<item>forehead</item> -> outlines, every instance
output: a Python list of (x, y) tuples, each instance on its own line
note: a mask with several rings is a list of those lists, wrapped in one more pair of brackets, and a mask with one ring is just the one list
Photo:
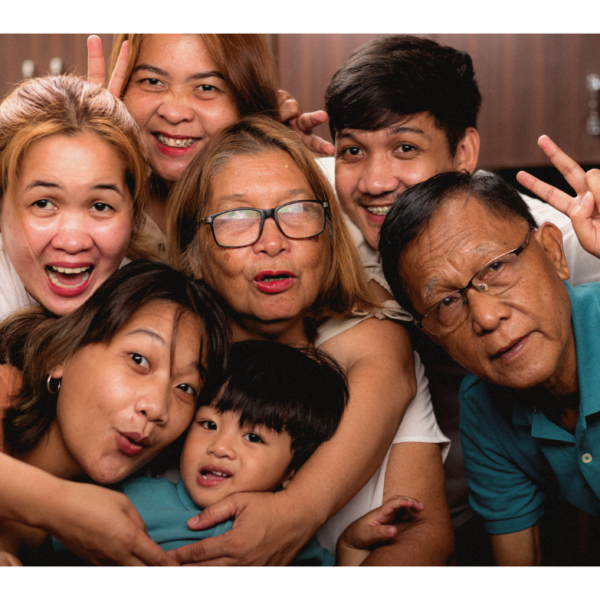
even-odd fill
[(445, 132), (436, 125), (433, 117), (428, 111), (406, 116), (398, 116), (397, 120), (389, 125), (380, 129), (372, 130), (345, 128), (340, 131), (336, 134), (336, 138), (341, 140), (349, 138), (366, 143), (377, 144), (384, 144), (389, 139), (394, 139), (398, 136), (414, 136), (428, 142), (433, 146), (448, 150), (447, 140)]
[(233, 203), (237, 201), (257, 200), (266, 206), (274, 201), (278, 204), (297, 199), (309, 199), (315, 196), (307, 178), (290, 155), (283, 151), (275, 150), (263, 152), (257, 155), (245, 154), (231, 157), (221, 170), (214, 175), (210, 183), (209, 194), (209, 205)]
[(417, 238), (408, 244), (401, 256), (400, 273), (407, 285), (407, 289), (416, 309), (421, 312), (442, 295), (463, 287), (474, 274), (488, 262), (496, 257), (517, 247), (527, 233), (528, 225), (523, 219), (502, 219), (473, 196), (466, 201), (464, 192), (460, 194), (445, 201), (431, 217), (427, 226)]
[(189, 70), (193, 71), (200, 65), (202, 70), (209, 66), (211, 70), (217, 68), (202, 38), (197, 34), (151, 34), (145, 36), (141, 41), (139, 50), (135, 65), (147, 62), (154, 66), (160, 63), (168, 63), (174, 67), (184, 68), (189, 65)]

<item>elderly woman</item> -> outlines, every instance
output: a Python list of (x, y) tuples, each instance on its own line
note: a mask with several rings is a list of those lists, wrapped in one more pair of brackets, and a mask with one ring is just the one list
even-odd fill
[(107, 91), (73, 76), (58, 76), (29, 80), (19, 85), (0, 105), (0, 320), (19, 308), (38, 302), (55, 315), (63, 315), (79, 307), (121, 264), (127, 251), (130, 257), (149, 256), (140, 243), (138, 233), (143, 224), (147, 192), (147, 164), (138, 128), (124, 106)]
[[(0, 326), (2, 370), (18, 367), (23, 371), (23, 384), (7, 406), (1, 406), (0, 446), (3, 472), (0, 503), (0, 564), (18, 564), (18, 558), (39, 547), (50, 532), (72, 549), (94, 562), (112, 561), (133, 564), (153, 564), (168, 557), (143, 534), (143, 523), (131, 504), (116, 493), (79, 483), (71, 484), (60, 481), (82, 477), (104, 485), (119, 482), (148, 463), (185, 431), (196, 411), (196, 399), (207, 378), (222, 373), (228, 344), (228, 325), (212, 293), (166, 265), (149, 261), (135, 261), (116, 272), (81, 308), (61, 318), (49, 318), (40, 306), (17, 312)], [(89, 520), (97, 520), (102, 533), (90, 531)], [(26, 468), (16, 471), (14, 479), (7, 475), (23, 464)], [(0, 399), (8, 396), (0, 384)]]
[(364, 279), (358, 258), (332, 190), (308, 151), (281, 125), (269, 119), (255, 117), (240, 121), (212, 139), (173, 189), (168, 222), (169, 244), (177, 266), (205, 281), (225, 299), (235, 340), (270, 339), (293, 346), (314, 343), (330, 353), (347, 372), (350, 394), (348, 409), (334, 438), (317, 450), (284, 491), (274, 494), (235, 494), (206, 510), (188, 525), (199, 529), (234, 515), (236, 520), (232, 533), (173, 551), (178, 561), (208, 564), (287, 564), (302, 545), (327, 521), (318, 538), (332, 551), (337, 537), (349, 522), (396, 494), (418, 498), (426, 507), (410, 527), (400, 527), (395, 539), (371, 552), (366, 564), (446, 564), (453, 552), (453, 535), (446, 501), (441, 448), (447, 441), (436, 425), (420, 360), (414, 358), (406, 330), (383, 316), (400, 313), (399, 307), (375, 305)]

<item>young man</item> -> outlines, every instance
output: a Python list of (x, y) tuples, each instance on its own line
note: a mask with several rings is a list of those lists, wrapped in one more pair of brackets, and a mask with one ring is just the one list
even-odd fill
[[(480, 140), (476, 127), (481, 100), (471, 59), (468, 54), (426, 39), (400, 35), (377, 38), (359, 48), (334, 76), (326, 94), (326, 109), (329, 115), (331, 132), (336, 146), (335, 159), (320, 159), (329, 172), (335, 162), (335, 186), (369, 277), (390, 292), (382, 273), (378, 247), (379, 229), (395, 198), (406, 189), (442, 171), (465, 169), (473, 173), (477, 164)], [(456, 534), (456, 548), (458, 563), (476, 564), (483, 556), (479, 550), (474, 550), (473, 525), (467, 499), (468, 488), (464, 472), (458, 429), (458, 388), (465, 372), (417, 332), (412, 340), (426, 367), (437, 418), (441, 428), (452, 440), (452, 448), (446, 462), (447, 492)], [(583, 251), (574, 234), (568, 218), (539, 200), (523, 197), (539, 222), (552, 221), (562, 230), (565, 252), (572, 268), (569, 282), (574, 285), (600, 279), (600, 261)]]
[(499, 178), (483, 172), (474, 175), (452, 172), (441, 174), (411, 188), (397, 200), (381, 230), (380, 247), (384, 271), (397, 300), (413, 314), (415, 324), (469, 372), (460, 388), (461, 432), (472, 503), (491, 536), (495, 560), (501, 565), (532, 565), (541, 563), (539, 520), (549, 499), (559, 499), (594, 517), (600, 516), (600, 480), (597, 469), (596, 449), (600, 450), (600, 378), (596, 366), (600, 357), (600, 346), (595, 332), (600, 321), (600, 283), (591, 283), (574, 288), (564, 283), (570, 275), (559, 229), (548, 221), (539, 227), (519, 194)]

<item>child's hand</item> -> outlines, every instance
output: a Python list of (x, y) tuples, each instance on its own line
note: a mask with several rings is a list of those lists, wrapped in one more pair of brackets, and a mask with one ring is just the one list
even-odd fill
[(11, 553), (6, 551), (0, 551), (0, 566), (23, 566), (21, 561), (17, 557)]
[(337, 555), (338, 564), (344, 566), (359, 565), (370, 553), (374, 546), (381, 545), (395, 536), (399, 530), (394, 523), (411, 521), (416, 513), (420, 512), (424, 509), (424, 505), (412, 498), (400, 496), (393, 496), (381, 506), (364, 515), (349, 525), (338, 540)]

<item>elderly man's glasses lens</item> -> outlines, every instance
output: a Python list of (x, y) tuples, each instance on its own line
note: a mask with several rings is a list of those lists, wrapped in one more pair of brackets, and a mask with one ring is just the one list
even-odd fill
[(415, 322), (417, 326), (426, 330), (436, 336), (448, 334), (458, 327), (466, 320), (469, 310), (469, 305), (466, 295), (467, 289), (472, 288), (479, 292), (491, 295), (499, 295), (511, 288), (519, 279), (522, 274), (523, 267), (519, 256), (529, 244), (531, 233), (534, 229), (529, 229), (526, 238), (519, 247), (494, 259), (477, 272), (467, 285), (442, 299), (429, 308), (421, 318)]
[(218, 246), (228, 248), (238, 248), (254, 244), (260, 238), (266, 218), (273, 218), (281, 232), (287, 237), (293, 239), (305, 239), (317, 236), (324, 231), (328, 202), (315, 200), (299, 200), (284, 204), (273, 209), (240, 208), (215, 214), (202, 219), (200, 223), (205, 223), (211, 227), (214, 239)]

